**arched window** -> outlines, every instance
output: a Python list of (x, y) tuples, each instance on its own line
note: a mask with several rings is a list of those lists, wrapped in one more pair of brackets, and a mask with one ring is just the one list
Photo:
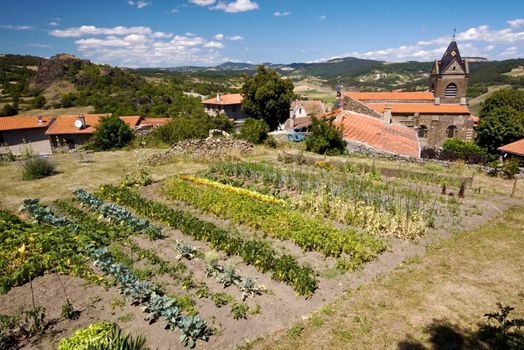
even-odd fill
[(447, 136), (448, 138), (452, 138), (456, 137), (457, 131), (457, 127), (453, 125), (452, 125), (447, 128)]
[(449, 83), (451, 84), (447, 85), (445, 92), (445, 97), (456, 97), (457, 93), (457, 85), (454, 83)]
[(422, 125), (418, 127), (418, 137), (421, 138), (427, 138), (428, 130), (426, 126)]

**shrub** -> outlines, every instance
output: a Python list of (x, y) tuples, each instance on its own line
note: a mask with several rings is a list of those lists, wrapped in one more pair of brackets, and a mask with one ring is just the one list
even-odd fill
[(185, 139), (199, 139), (207, 137), (210, 129), (218, 129), (230, 132), (233, 130), (234, 126), (232, 122), (224, 115), (213, 117), (206, 114), (202, 114), (197, 116), (185, 116), (173, 118), (173, 120), (165, 125), (157, 128), (151, 133), (152, 138), (167, 144), (172, 144)]
[(122, 121), (121, 119), (114, 115), (113, 116), (102, 118), (93, 135), (91, 147), (96, 150), (107, 150), (124, 147), (132, 141), (133, 137), (133, 133), (129, 126)]
[(17, 114), (18, 112), (17, 108), (11, 104), (5, 104), (2, 110), (2, 115), (5, 116), (12, 116)]
[(503, 162), (502, 167), (502, 171), (505, 177), (509, 178), (510, 179), (514, 178), (515, 175), (519, 173), (519, 169), (520, 161), (514, 157)]
[(468, 163), (476, 163), (483, 162), (485, 158), (486, 154), (485, 150), (476, 144), (475, 143), (456, 138), (452, 138), (446, 140), (443, 145), (442, 158), (452, 160), (456, 160), (458, 159), (463, 160)]
[(342, 137), (342, 130), (334, 126), (331, 122), (324, 120), (313, 118), (311, 130), (311, 134), (306, 137), (306, 150), (321, 154), (334, 155), (339, 155), (345, 152), (346, 143)]
[(23, 161), (22, 166), (22, 178), (25, 180), (33, 180), (43, 178), (52, 175), (56, 173), (56, 165), (52, 162), (46, 158), (39, 157), (35, 156), (36, 157), (31, 157)]
[(246, 118), (240, 130), (240, 132), (237, 136), (238, 138), (243, 139), (251, 143), (256, 144), (260, 144), (264, 142), (268, 137), (269, 127), (264, 120), (250, 118)]

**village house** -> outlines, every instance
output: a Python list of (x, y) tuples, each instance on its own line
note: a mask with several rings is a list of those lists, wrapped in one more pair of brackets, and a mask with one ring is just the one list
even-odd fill
[(295, 100), (291, 103), (290, 110), (290, 117), (286, 121), (282, 129), (288, 130), (299, 129), (305, 129), (309, 127), (311, 123), (313, 117), (319, 117), (323, 115), (326, 111), (324, 103), (320, 100), (307, 100), (303, 101), (299, 100)]
[(223, 94), (217, 93), (216, 97), (215, 97), (202, 101), (206, 113), (211, 116), (216, 116), (220, 114), (224, 114), (232, 120), (237, 124), (241, 123), (243, 119), (247, 118), (241, 110), (241, 104), (243, 100), (243, 96), (240, 94)]
[(400, 124), (416, 130), (419, 138), (422, 149), (435, 149), (441, 147), (447, 138), (459, 138), (470, 141), (475, 139), (475, 127), (479, 119), (468, 110), (466, 97), (469, 69), (467, 60), (461, 58), (457, 43), (453, 40), (440, 60), (435, 61), (431, 72), (430, 85), (430, 91), (422, 92), (345, 92), (337, 91), (337, 105), (344, 110), (349, 110), (378, 118), (386, 118), (392, 123)]
[(502, 153), (502, 155), (503, 159), (512, 158), (516, 158), (522, 160), (520, 161), (524, 161), (524, 138), (514, 142), (504, 145), (496, 149)]
[(12, 117), (0, 117), (0, 146), (3, 146), (0, 151), (13, 153), (18, 156), (26, 148), (31, 148), (32, 151), (41, 154), (50, 154), (52, 150), (50, 142), (45, 132), (49, 125), (52, 125), (54, 118), (43, 116), (14, 116)]
[[(45, 133), (49, 138), (52, 148), (66, 147), (69, 149), (73, 149), (87, 142), (95, 131), (99, 122), (102, 117), (110, 116), (110, 114), (86, 114), (84, 115), (66, 115), (58, 116)], [(126, 123), (129, 127), (134, 128), (139, 125), (141, 120), (140, 116), (121, 116), (120, 119)]]

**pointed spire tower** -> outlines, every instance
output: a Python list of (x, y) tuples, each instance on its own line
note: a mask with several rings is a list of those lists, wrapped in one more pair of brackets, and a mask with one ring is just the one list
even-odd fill
[(457, 103), (466, 104), (467, 87), (469, 75), (469, 69), (467, 61), (461, 57), (455, 38), (455, 32), (453, 38), (445, 52), (440, 60), (435, 60), (431, 73), (430, 88), (436, 99), (438, 98), (443, 103)]

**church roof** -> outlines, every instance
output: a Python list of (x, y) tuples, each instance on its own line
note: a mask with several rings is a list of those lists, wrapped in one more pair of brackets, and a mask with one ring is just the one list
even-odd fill
[(432, 101), (434, 100), (434, 96), (432, 92), (342, 92), (343, 96), (347, 96), (364, 102), (373, 101)]
[(432, 103), (374, 103), (370, 103), (366, 105), (383, 114), (385, 108), (389, 107), (394, 114), (398, 113), (399, 114), (405, 113), (410, 114), (416, 113), (425, 114), (458, 114), (469, 115), (470, 112), (466, 106), (457, 104), (442, 104), (436, 105)]
[(466, 68), (464, 62), (464, 61), (461, 57), (457, 44), (455, 40), (451, 41), (446, 50), (440, 61), (438, 61), (439, 67), (439, 72), (443, 72), (446, 68), (450, 66), (455, 59), (465, 72)]

